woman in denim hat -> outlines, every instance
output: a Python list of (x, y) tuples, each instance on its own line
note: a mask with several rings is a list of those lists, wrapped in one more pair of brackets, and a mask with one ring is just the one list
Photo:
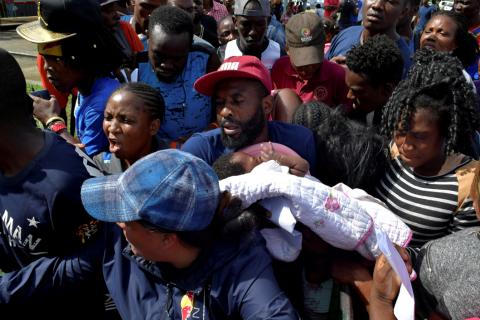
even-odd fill
[[(220, 192), (217, 177), (212, 168), (200, 159), (178, 150), (169, 149), (153, 153), (138, 161), (121, 174), (89, 179), (82, 185), (81, 197), (86, 210), (94, 218), (104, 222), (104, 237), (75, 255), (64, 257), (42, 259), (23, 273), (13, 278), (6, 276), (0, 278), (0, 288), (8, 284), (12, 297), (18, 301), (30, 300), (33, 293), (42, 293), (44, 297), (60, 290), (73, 289), (91, 276), (93, 272), (102, 269), (105, 283), (122, 318), (127, 319), (299, 319), (298, 315), (284, 294), (279, 288), (273, 274), (270, 257), (260, 236), (248, 225), (244, 225), (245, 218), (240, 201)], [(39, 275), (52, 277), (53, 281), (39, 283), (29, 292), (14, 289), (21, 284), (34, 282)]]
[[(120, 228), (113, 225), (107, 226), (106, 246), (103, 258), (103, 270), (107, 286), (122, 317), (126, 319), (228, 319), (297, 319), (296, 313), (274, 279), (270, 259), (263, 242), (254, 232), (233, 232), (240, 229), (231, 225), (238, 222), (241, 204), (220, 192), (217, 177), (211, 167), (198, 158), (178, 150), (163, 150), (149, 155), (138, 161), (121, 175), (102, 177), (88, 180), (82, 187), (82, 200), (88, 213), (99, 220), (116, 223)], [(229, 231), (228, 235), (224, 233), (226, 227)]]

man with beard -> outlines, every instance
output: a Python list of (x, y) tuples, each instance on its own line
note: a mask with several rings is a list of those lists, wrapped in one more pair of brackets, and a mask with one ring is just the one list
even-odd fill
[(148, 63), (139, 63), (138, 74), (138, 81), (146, 83), (158, 90), (164, 98), (166, 107), (164, 120), (159, 131), (159, 137), (175, 141), (182, 141), (192, 134), (205, 129), (211, 120), (211, 102), (210, 98), (199, 93), (193, 87), (195, 80), (218, 67), (218, 57), (205, 50), (192, 48), (193, 32), (193, 22), (188, 13), (178, 7), (170, 6), (161, 6), (153, 11), (150, 17), (149, 34)]
[(270, 141), (282, 144), (289, 147), (295, 151), (303, 158), (309, 162), (310, 168), (314, 169), (316, 160), (315, 145), (312, 132), (305, 127), (274, 121), (266, 121), (274, 106), (270, 94), (271, 88), (271, 79), (268, 71), (258, 58), (250, 56), (237, 56), (225, 60), (218, 70), (202, 77), (195, 82), (195, 89), (204, 95), (211, 96), (216, 108), (217, 118), (220, 128), (205, 132), (195, 134), (183, 145), (182, 149), (202, 159), (211, 165), (220, 156), (254, 144)]
[(333, 38), (330, 48), (327, 54), (327, 58), (337, 63), (344, 64), (347, 52), (354, 46), (363, 44), (367, 39), (379, 34), (384, 34), (395, 41), (401, 52), (404, 63), (404, 75), (411, 65), (411, 57), (413, 53), (410, 49), (405, 41), (396, 31), (396, 25), (403, 16), (408, 13), (407, 0), (395, 0), (391, 1), (385, 0), (366, 0), (362, 8), (363, 12), (363, 20), (361, 26), (353, 26), (343, 30)]
[(228, 42), (225, 51), (225, 59), (234, 56), (250, 55), (257, 57), (270, 71), (275, 61), (281, 57), (280, 45), (276, 42), (267, 38), (267, 29), (271, 18), (270, 11), (270, 5), (268, 0), (237, 0), (235, 6), (233, 20), (240, 36), (236, 39)]

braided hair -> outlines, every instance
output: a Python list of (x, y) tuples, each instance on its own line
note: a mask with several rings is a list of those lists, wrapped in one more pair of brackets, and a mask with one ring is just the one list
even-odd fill
[(400, 127), (404, 133), (410, 130), (410, 122), (417, 109), (429, 108), (439, 119), (441, 133), (445, 138), (445, 151), (447, 155), (457, 152), (472, 155), (471, 151), (473, 134), (479, 123), (476, 110), (476, 100), (473, 90), (464, 77), (462, 65), (458, 59), (445, 52), (438, 52), (427, 49), (419, 49), (415, 55), (413, 64), (406, 79), (397, 86), (383, 110), (381, 133), (391, 140), (395, 132)]
[(320, 101), (312, 100), (312, 101), (301, 104), (297, 109), (294, 114), (292, 121), (293, 124), (301, 125), (314, 131), (316, 130), (318, 126), (322, 124), (329, 115), (332, 109), (326, 104)]
[(163, 98), (159, 91), (148, 85), (144, 83), (138, 82), (136, 83), (128, 83), (124, 84), (117, 89), (112, 95), (122, 91), (126, 91), (133, 94), (142, 100), (145, 109), (150, 115), (152, 119), (160, 119), (160, 121), (163, 121), (165, 112), (165, 103)]

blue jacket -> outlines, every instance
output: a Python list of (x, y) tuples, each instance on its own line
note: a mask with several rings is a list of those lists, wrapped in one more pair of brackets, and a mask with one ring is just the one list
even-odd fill
[(120, 229), (111, 223), (105, 227), (105, 238), (86, 247), (77, 254), (66, 257), (42, 258), (34, 262), (20, 272), (6, 274), (0, 280), (0, 303), (14, 300), (18, 302), (27, 301), (31, 295), (46, 297), (66, 291), (76, 290), (78, 284), (91, 277), (100, 267), (103, 256), (103, 275), (108, 289), (123, 319), (173, 319), (177, 320), (198, 319), (299, 319), (298, 315), (274, 279), (271, 262), (263, 241), (258, 234), (253, 234), (236, 242), (223, 241), (204, 251), (191, 266), (186, 269), (179, 271), (166, 264), (153, 263), (133, 255)]
[(106, 239), (111, 239), (104, 256), (104, 276), (109, 290), (123, 319), (280, 319), (299, 319), (287, 298), (279, 288), (273, 274), (270, 258), (265, 248), (263, 240), (256, 234), (243, 238), (240, 242), (234, 243), (226, 241), (219, 242), (210, 249), (204, 250), (191, 267), (180, 271), (164, 264), (149, 262), (133, 255), (119, 228), (109, 229)]

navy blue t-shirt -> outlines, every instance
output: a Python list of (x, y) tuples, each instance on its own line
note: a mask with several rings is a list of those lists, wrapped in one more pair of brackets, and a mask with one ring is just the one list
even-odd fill
[(17, 270), (44, 256), (61, 256), (72, 252), (94, 235), (97, 229), (97, 222), (84, 211), (80, 196), (80, 189), (83, 181), (91, 176), (92, 170), (96, 170), (87, 159), (80, 156), (80, 151), (55, 134), (45, 131), (45, 145), (38, 155), (19, 173), (11, 177), (7, 177), (0, 173), (0, 269), (5, 272)]
[[(268, 129), (269, 141), (285, 145), (295, 151), (300, 156), (309, 162), (311, 172), (315, 171), (316, 160), (315, 145), (314, 139), (312, 131), (302, 126), (273, 121), (268, 121)], [(221, 127), (207, 132), (196, 133), (182, 146), (182, 150), (190, 153), (202, 159), (211, 166), (221, 155), (230, 153), (236, 150), (227, 148), (223, 144), (221, 138)]]
[[(360, 41), (363, 28), (362, 26), (353, 26), (343, 30), (335, 36), (332, 40), (330, 48), (326, 55), (329, 60), (337, 56), (346, 56), (347, 52), (354, 46), (360, 45)], [(412, 63), (412, 59), (413, 53), (403, 38), (399, 36), (399, 39), (395, 42), (400, 50), (402, 57), (404, 61), (404, 70), (403, 75), (405, 76)]]

